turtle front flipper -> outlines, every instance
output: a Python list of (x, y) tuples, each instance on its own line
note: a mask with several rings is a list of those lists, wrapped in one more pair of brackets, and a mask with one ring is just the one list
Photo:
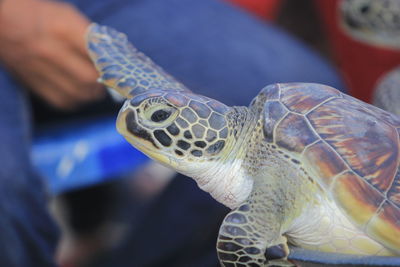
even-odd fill
[(131, 98), (148, 90), (166, 90), (189, 91), (184, 85), (177, 81), (160, 67), (142, 53), (137, 50), (128, 40), (125, 34), (118, 32), (111, 28), (93, 23), (88, 29), (86, 37), (89, 54), (96, 68), (101, 76), (99, 80), (107, 87), (114, 89), (123, 96), (127, 98)]
[(274, 212), (266, 213), (262, 216), (258, 213), (253, 211), (249, 203), (246, 203), (231, 211), (225, 218), (220, 229), (217, 244), (217, 253), (222, 266), (285, 266), (296, 266), (287, 260), (289, 252), (285, 237), (280, 234), (280, 225), (277, 221), (277, 216)]

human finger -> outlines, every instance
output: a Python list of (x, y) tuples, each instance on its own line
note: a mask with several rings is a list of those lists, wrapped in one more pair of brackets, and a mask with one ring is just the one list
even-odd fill
[(37, 63), (40, 67), (41, 75), (48, 76), (46, 80), (51, 80), (58, 85), (57, 87), (65, 91), (79, 101), (87, 101), (97, 99), (104, 95), (104, 91), (99, 83), (96, 82), (97, 74), (93, 66), (82, 57), (58, 41), (51, 42), (47, 42), (43, 48), (37, 48), (40, 59)]
[(60, 109), (69, 110), (74, 109), (77, 105), (75, 98), (71, 97), (62, 90), (55, 89), (57, 87), (49, 81), (44, 82), (43, 78), (38, 75), (26, 75), (24, 72), (18, 75), (22, 82), (26, 84), (31, 90), (34, 93), (43, 99), (51, 105)]

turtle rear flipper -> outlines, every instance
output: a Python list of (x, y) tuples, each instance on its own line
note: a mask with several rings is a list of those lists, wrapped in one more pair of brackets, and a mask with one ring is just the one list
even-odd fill
[(86, 37), (89, 54), (96, 68), (99, 72), (101, 77), (99, 81), (107, 87), (114, 89), (126, 98), (130, 98), (149, 90), (164, 90), (189, 91), (186, 87), (164, 71), (161, 67), (157, 66), (154, 62), (136, 49), (128, 40), (125, 34), (119, 32), (109, 27), (103, 26), (93, 23), (88, 29)]

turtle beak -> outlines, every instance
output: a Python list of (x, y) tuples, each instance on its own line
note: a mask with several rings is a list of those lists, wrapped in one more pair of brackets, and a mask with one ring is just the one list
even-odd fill
[(121, 109), (118, 115), (116, 126), (119, 133), (125, 137), (130, 143), (136, 147), (140, 146), (140, 149), (142, 152), (146, 152), (142, 150), (149, 150), (150, 146), (157, 150), (160, 149), (158, 144), (154, 140), (152, 136), (149, 131), (141, 126), (138, 121), (138, 117), (136, 111), (129, 107), (129, 103), (127, 100), (124, 105)]
[(129, 107), (129, 101), (126, 101), (124, 105), (119, 112), (116, 124), (117, 129), (120, 134), (133, 146), (151, 158), (159, 162), (168, 167), (176, 167), (177, 163), (174, 159), (163, 153), (162, 149), (159, 146), (154, 140), (152, 135), (147, 130), (139, 125), (137, 116), (136, 111), (130, 108)]

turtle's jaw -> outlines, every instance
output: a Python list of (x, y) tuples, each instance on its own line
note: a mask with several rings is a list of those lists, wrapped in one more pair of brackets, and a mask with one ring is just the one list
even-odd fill
[(156, 151), (148, 148), (149, 143), (145, 141), (141, 140), (137, 140), (130, 135), (126, 135), (126, 134), (121, 133), (128, 142), (137, 149), (144, 153), (145, 154), (152, 159), (170, 168), (176, 169), (178, 165), (175, 159), (174, 159), (169, 156), (164, 154), (159, 151)]
[(136, 112), (128, 108), (128, 105), (124, 105), (120, 112), (118, 116), (116, 125), (119, 133), (133, 146), (154, 160), (155, 160), (168, 167), (176, 169), (178, 165), (177, 160), (163, 152), (159, 145), (148, 131), (139, 125), (136, 120), (137, 116)]

